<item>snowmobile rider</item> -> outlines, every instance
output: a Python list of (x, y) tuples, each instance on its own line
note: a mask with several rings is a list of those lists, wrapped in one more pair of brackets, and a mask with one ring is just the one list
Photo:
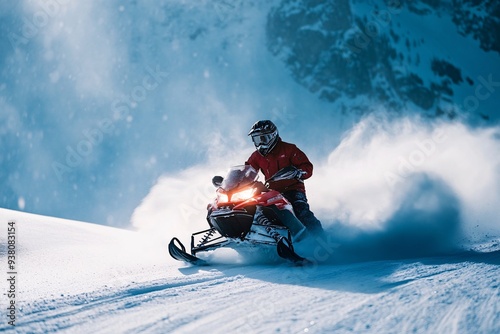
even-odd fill
[(273, 182), (269, 182), (269, 188), (281, 192), (286, 199), (292, 204), (294, 212), (297, 217), (312, 234), (318, 235), (323, 233), (323, 229), (321, 223), (310, 210), (305, 191), (304, 180), (312, 177), (313, 166), (306, 155), (296, 145), (282, 141), (279, 135), (276, 125), (271, 120), (260, 120), (253, 125), (248, 135), (251, 137), (256, 149), (251, 155), (245, 163), (262, 172), (267, 180), (277, 172), (286, 167), (291, 167), (286, 179)]

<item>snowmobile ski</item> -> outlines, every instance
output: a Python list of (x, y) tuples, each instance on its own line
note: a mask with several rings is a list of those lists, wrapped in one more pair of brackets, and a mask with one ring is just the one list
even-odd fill
[(288, 240), (289, 239), (282, 237), (277, 243), (277, 251), (279, 256), (294, 263), (296, 265), (300, 265), (298, 266), (310, 264), (311, 262), (305, 258), (302, 257), (295, 253), (291, 244)]
[[(210, 265), (205, 261), (197, 257), (187, 253), (183, 244), (178, 239), (174, 237), (170, 242), (168, 246), (169, 253), (173, 258), (177, 260), (186, 262), (195, 265), (199, 266), (203, 266)], [(179, 246), (176, 245), (179, 244)]]

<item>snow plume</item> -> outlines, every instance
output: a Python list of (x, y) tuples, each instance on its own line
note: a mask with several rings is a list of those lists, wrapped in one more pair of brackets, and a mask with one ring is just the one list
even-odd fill
[[(377, 259), (384, 258), (428, 255), (451, 251), (464, 246), (477, 246), (489, 237), (500, 237), (500, 227), (497, 214), (500, 203), (500, 156), (492, 152), (500, 152), (499, 128), (472, 129), (459, 122), (429, 122), (416, 118), (392, 118), (380, 114), (366, 117), (354, 126), (326, 159), (315, 163), (315, 175), (306, 184), (311, 209), (322, 222), (327, 232), (329, 246), (335, 245), (335, 260), (347, 260), (365, 258)], [(214, 188), (210, 182), (213, 175), (224, 175), (227, 168), (232, 165), (242, 164), (251, 152), (250, 146), (245, 141), (226, 143), (215, 135), (208, 163), (193, 166), (178, 173), (161, 177), (132, 215), (133, 228), (156, 235), (164, 242), (175, 236), (188, 246), (190, 234), (207, 228), (205, 207), (214, 199)], [(307, 256), (307, 245), (298, 245), (298, 251)]]
[(327, 161), (316, 167), (314, 177), (307, 182), (308, 194), (312, 208), (335, 240), (351, 255), (362, 254), (378, 257), (395, 257), (430, 254), (473, 245), (477, 246), (491, 237), (500, 237), (500, 222), (498, 216), (498, 208), (500, 204), (500, 128), (487, 128), (471, 129), (459, 121), (430, 123), (415, 117), (393, 119), (385, 115), (375, 114), (362, 119), (344, 138), (341, 143), (328, 157)]
[(243, 164), (251, 152), (243, 149), (244, 141), (233, 141), (225, 143), (218, 134), (211, 138), (212, 142), (208, 147), (210, 159), (207, 163), (192, 166), (172, 175), (163, 175), (152, 188), (149, 193), (143, 200), (140, 206), (135, 209), (131, 219), (133, 227), (139, 231), (155, 235), (162, 240), (169, 240), (174, 236), (179, 237), (183, 243), (188, 244), (192, 232), (208, 228), (206, 221), (207, 205), (214, 199), (215, 189), (211, 182), (213, 175), (225, 175), (229, 166)]

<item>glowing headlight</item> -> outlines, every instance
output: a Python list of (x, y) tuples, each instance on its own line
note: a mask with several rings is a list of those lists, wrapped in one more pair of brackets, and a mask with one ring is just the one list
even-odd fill
[(253, 197), (255, 190), (254, 188), (250, 188), (233, 194), (231, 197), (231, 201), (234, 202), (244, 201), (249, 199), (252, 197)]
[(227, 195), (228, 194), (218, 193), (218, 202), (221, 203), (225, 203), (229, 202), (229, 199)]

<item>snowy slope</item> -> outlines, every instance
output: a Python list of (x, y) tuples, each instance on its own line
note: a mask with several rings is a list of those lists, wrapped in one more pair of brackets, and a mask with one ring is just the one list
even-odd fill
[[(288, 333), (349, 333), (497, 333), (500, 329), (500, 254), (498, 240), (483, 244), (481, 252), (465, 251), (451, 255), (435, 255), (423, 258), (355, 262), (336, 257), (334, 261), (300, 268), (277, 262), (248, 265), (215, 264), (206, 268), (190, 267), (167, 258), (165, 245), (138, 233), (84, 223), (39, 216), (1, 209), (0, 214), (3, 228), (1, 234), (2, 246), (0, 263), (6, 268), (5, 242), (7, 221), (16, 221), (18, 257), (17, 333), (42, 333), (54, 331), (76, 333), (185, 333), (208, 332), (267, 333), (277, 332)], [(2, 312), (1, 331), (10, 329)], [(3, 292), (0, 307), (5, 310), (6, 296)]]

